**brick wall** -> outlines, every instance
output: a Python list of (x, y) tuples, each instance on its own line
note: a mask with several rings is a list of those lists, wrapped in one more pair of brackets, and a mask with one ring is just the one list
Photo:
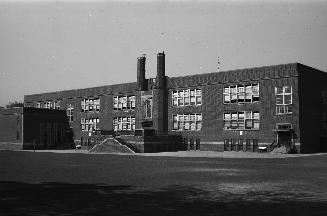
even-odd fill
[[(168, 90), (166, 99), (167, 107), (163, 104), (163, 112), (168, 115), (168, 128), (169, 134), (180, 134), (186, 138), (201, 139), (201, 149), (208, 150), (222, 150), (224, 139), (258, 139), (260, 145), (268, 145), (276, 139), (277, 134), (273, 131), (276, 127), (276, 123), (292, 123), (294, 132), (294, 142), (301, 145), (302, 152), (310, 152), (315, 150), (310, 150), (309, 134), (320, 137), (313, 130), (300, 125), (299, 115), (301, 110), (303, 116), (301, 121), (313, 125), (317, 124), (316, 120), (304, 116), (308, 106), (311, 113), (316, 113), (315, 107), (318, 102), (318, 98), (310, 98), (311, 93), (303, 93), (315, 83), (304, 82), (312, 77), (307, 73), (299, 84), (299, 68), (304, 68), (309, 69), (299, 64), (295, 63), (293, 64), (288, 64), (222, 72), (168, 78), (167, 81)], [(137, 91), (137, 83), (122, 84), (56, 92), (25, 96), (25, 103), (35, 107), (37, 101), (58, 100), (62, 100), (62, 105), (61, 109), (66, 109), (66, 104), (71, 103), (75, 104), (75, 111), (74, 122), (70, 124), (74, 129), (75, 140), (88, 136), (88, 132), (81, 132), (80, 117), (100, 117), (100, 128), (106, 130), (112, 130), (112, 120), (114, 116), (135, 116), (136, 122), (136, 129), (141, 129), (142, 112), (141, 103), (141, 97), (142, 91)], [(223, 104), (223, 88), (225, 85), (240, 84), (246, 84), (249, 83), (259, 83), (260, 87), (260, 102), (240, 104)], [(229, 111), (260, 111), (260, 130), (244, 130), (242, 136), (238, 130), (223, 130), (223, 113)], [(176, 107), (172, 106), (172, 91), (175, 89), (192, 89), (195, 88), (202, 88), (202, 105), (195, 107)], [(202, 131), (180, 131), (176, 132), (172, 131), (172, 114), (202, 113)], [(293, 91), (293, 113), (290, 115), (275, 115), (275, 106), (276, 100), (274, 86), (292, 85)], [(136, 95), (136, 108), (132, 111), (113, 111), (113, 96), (121, 95), (132, 94)], [(80, 103), (83, 98), (90, 98), (88, 97), (100, 98), (100, 113), (81, 113), (80, 108)], [(160, 111), (157, 106), (162, 106), (163, 103), (157, 103), (160, 95), (158, 89), (154, 89), (153, 108), (153, 128), (158, 129), (160, 124), (165, 124), (158, 121)], [(155, 85), (147, 80), (147, 89), (151, 90)], [(299, 94), (306, 95), (303, 100), (299, 100)], [(317, 80), (326, 75), (321, 75), (315, 75)], [(311, 109), (306, 103), (311, 103)], [(306, 136), (302, 136), (304, 132)], [(166, 127), (162, 125), (160, 127)]]

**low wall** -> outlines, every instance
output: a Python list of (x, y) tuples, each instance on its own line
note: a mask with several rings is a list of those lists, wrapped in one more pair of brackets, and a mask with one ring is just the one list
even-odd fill
[(133, 145), (140, 153), (164, 152), (171, 152), (175, 151), (186, 150), (184, 147), (180, 136), (167, 136), (164, 135), (160, 136), (147, 136), (143, 137), (139, 136), (120, 136), (119, 138), (129, 145)]
[(14, 143), (4, 142), (0, 142), (0, 150), (23, 150), (23, 145), (20, 143)]

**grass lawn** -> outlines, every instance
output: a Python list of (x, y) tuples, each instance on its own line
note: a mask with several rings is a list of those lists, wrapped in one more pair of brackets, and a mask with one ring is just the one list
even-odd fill
[(0, 151), (0, 215), (129, 215), (267, 215), (326, 215), (327, 209), (327, 155), (318, 155), (302, 157), (284, 158), (203, 158), (181, 157), (159, 157), (127, 155), (97, 154), (82, 154), (74, 153), (68, 154)]

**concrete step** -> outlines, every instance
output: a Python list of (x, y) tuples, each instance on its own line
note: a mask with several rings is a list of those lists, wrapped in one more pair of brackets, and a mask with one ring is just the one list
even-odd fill
[(97, 152), (114, 153), (135, 153), (134, 151), (127, 147), (128, 146), (123, 145), (114, 138), (107, 138), (101, 143), (94, 146), (89, 152)]

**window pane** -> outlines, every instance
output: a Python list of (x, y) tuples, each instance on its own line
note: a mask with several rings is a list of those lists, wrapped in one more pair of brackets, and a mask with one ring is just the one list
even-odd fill
[(238, 129), (244, 129), (244, 119), (239, 119), (238, 122)]
[(177, 98), (173, 98), (173, 106), (177, 106)]
[(200, 121), (198, 122), (196, 122), (196, 130), (201, 130), (202, 124), (202, 122)]
[(230, 101), (230, 95), (229, 94), (225, 94), (224, 97), (224, 101), (225, 103), (229, 103)]
[(185, 122), (184, 127), (185, 130), (189, 130), (189, 126), (190, 128), (189, 122)]
[(189, 97), (189, 90), (184, 90), (184, 97)]
[(183, 106), (184, 105), (183, 100), (183, 98), (179, 98), (178, 101), (178, 106)]
[(237, 94), (236, 93), (232, 93), (231, 96), (231, 103), (236, 103), (237, 101)]
[(224, 121), (224, 128), (226, 129), (230, 129), (231, 125), (231, 122), (229, 121)]
[(191, 125), (191, 130), (196, 130), (196, 123), (194, 121), (190, 123)]
[(225, 121), (226, 120), (230, 120), (231, 118), (231, 114), (229, 113), (225, 113), (224, 116)]
[(189, 121), (189, 115), (185, 115), (184, 117), (184, 121)]
[(191, 105), (195, 105), (196, 101), (195, 100), (195, 96), (191, 96), (190, 101), (191, 99)]
[(282, 105), (283, 103), (283, 95), (276, 95), (276, 104), (278, 105)]
[(173, 129), (176, 130), (178, 129), (178, 124), (179, 123), (175, 122), (173, 124)]
[(292, 104), (292, 95), (284, 95), (284, 104)]
[(248, 129), (252, 129), (252, 120), (251, 119), (247, 119), (246, 121), (245, 119), (245, 128)]
[(292, 91), (291, 87), (289, 86), (284, 86), (284, 92), (287, 93), (291, 93)]
[(190, 104), (190, 98), (188, 97), (186, 97), (184, 103), (185, 106), (189, 106)]
[(183, 122), (179, 121), (181, 122), (178, 122), (178, 128), (179, 130), (183, 130), (184, 126)]
[(259, 120), (255, 120), (254, 119), (253, 124), (254, 129), (259, 129)]
[(197, 106), (198, 104), (199, 106), (202, 102), (201, 97), (197, 96), (199, 97), (196, 97)]
[(231, 123), (231, 129), (237, 129), (238, 123), (238, 121), (236, 120), (232, 120)]

